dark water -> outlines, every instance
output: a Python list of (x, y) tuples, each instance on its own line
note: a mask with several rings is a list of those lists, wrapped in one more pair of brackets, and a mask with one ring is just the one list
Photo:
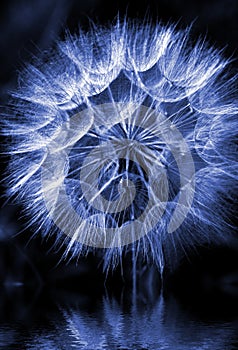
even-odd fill
[[(35, 350), (80, 349), (89, 350), (166, 350), (238, 350), (238, 275), (237, 258), (238, 250), (224, 249), (203, 252), (188, 263), (174, 274), (164, 279), (162, 288), (160, 275), (155, 267), (150, 266), (145, 269), (143, 264), (136, 274), (137, 284), (133, 290), (132, 277), (129, 261), (124, 262), (124, 274), (122, 278), (120, 269), (106, 279), (98, 266), (98, 260), (89, 255), (86, 259), (81, 259), (77, 266), (74, 261), (60, 264), (58, 255), (46, 254), (46, 246), (41, 247), (36, 238), (29, 247), (18, 240), (7, 241), (3, 239), (0, 243), (0, 349)], [(3, 234), (7, 237), (8, 231), (4, 229)]]
[(198, 350), (229, 350), (238, 349), (238, 319), (228, 310), (223, 310), (221, 316), (219, 312), (221, 305), (217, 304), (217, 312), (214, 318), (215, 310), (206, 312), (208, 305), (202, 306), (201, 299), (193, 304), (179, 301), (176, 297), (167, 292), (165, 296), (160, 293), (149, 298), (142, 295), (134, 302), (130, 293), (120, 292), (117, 297), (109, 296), (106, 291), (100, 296), (92, 295), (76, 293), (47, 292), (39, 296), (36, 291), (25, 293), (21, 286), (16, 286), (1, 294), (0, 348), (1, 349), (17, 349), (21, 350), (28, 349), (50, 350), (61, 349), (82, 349), (93, 350), (106, 349), (110, 350), (115, 349), (155, 350), (159, 349)]

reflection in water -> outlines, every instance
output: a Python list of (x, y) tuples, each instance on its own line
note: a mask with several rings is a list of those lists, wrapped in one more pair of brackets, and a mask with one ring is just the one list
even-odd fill
[(16, 335), (17, 335), (15, 330), (10, 327), (1, 325), (0, 328), (0, 348), (5, 347), (6, 349), (11, 347), (10, 346), (16, 342)]
[[(5, 230), (0, 230), (0, 349), (33, 350), (68, 350), (72, 349), (97, 350), (103, 349), (108, 350), (147, 350), (233, 350), (238, 349), (238, 330), (237, 307), (238, 303), (237, 272), (236, 267), (228, 273), (222, 272), (216, 259), (215, 268), (216, 274), (209, 275), (207, 260), (200, 274), (194, 274), (195, 269), (193, 264), (191, 274), (178, 276), (177, 284), (161, 291), (161, 281), (153, 268), (139, 269), (137, 275), (137, 293), (133, 293), (127, 283), (117, 286), (114, 279), (109, 289), (113, 295), (108, 295), (108, 291), (102, 287), (94, 274), (90, 274), (86, 266), (81, 263), (76, 275), (72, 266), (54, 269), (48, 267), (44, 275), (44, 269), (43, 258), (37, 266), (37, 259), (28, 256), (29, 252), (16, 242), (8, 240), (14, 230), (9, 233)], [(200, 291), (189, 287), (200, 284), (204, 285)], [(225, 254), (226, 262), (231, 254)], [(184, 285), (185, 281), (189, 281), (182, 289), (178, 287)], [(86, 289), (86, 280), (91, 281)], [(227, 266), (233, 266), (232, 259)], [(37, 267), (41, 266), (40, 274)], [(47, 265), (53, 266), (46, 260)], [(39, 260), (39, 251), (36, 255)], [(196, 284), (195, 280), (200, 282)]]
[[(0, 339), (1, 349), (37, 349), (41, 350), (74, 349), (96, 350), (103, 349), (115, 349), (156, 350), (160, 349), (197, 350), (209, 349), (214, 350), (235, 349), (238, 344), (236, 332), (237, 322), (230, 319), (214, 322), (199, 319), (194, 315), (185, 311), (173, 296), (164, 297), (160, 294), (154, 304), (136, 301), (137, 303), (128, 307), (114, 297), (104, 296), (94, 305), (82, 296), (78, 295), (72, 304), (72, 296), (68, 296), (71, 303), (61, 303), (54, 309), (49, 310), (49, 306), (45, 304), (46, 310), (41, 307), (41, 315), (37, 314), (37, 321), (28, 317), (24, 321), (5, 324), (0, 324)], [(32, 309), (30, 313), (34, 314), (36, 310)], [(37, 308), (39, 313), (39, 304)]]

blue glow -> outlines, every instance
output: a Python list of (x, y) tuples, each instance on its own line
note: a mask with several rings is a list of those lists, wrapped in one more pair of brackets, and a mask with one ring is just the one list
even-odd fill
[(213, 322), (205, 320), (197, 320), (195, 315), (193, 321), (191, 321), (191, 315), (186, 313), (177, 302), (173, 298), (169, 298), (166, 302), (161, 296), (154, 305), (149, 303), (144, 307), (133, 307), (129, 310), (125, 311), (122, 306), (114, 299), (107, 299), (105, 298), (94, 313), (78, 307), (61, 307), (56, 319), (51, 320), (50, 327), (43, 327), (39, 330), (34, 328), (27, 334), (26, 349), (79, 349), (90, 350), (95, 349), (99, 350), (120, 349), (146, 349), (155, 350), (159, 349), (164, 350), (175, 348), (179, 350), (215, 349), (222, 350), (229, 347), (232, 343), (235, 344), (236, 335), (234, 322), (230, 321), (224, 322)]
[[(155, 212), (148, 214), (143, 224), (148, 226), (148, 232), (137, 239), (138, 232), (131, 230), (130, 244), (115, 246), (101, 245), (105, 270), (116, 267), (125, 252), (133, 251), (134, 260), (139, 252), (150, 262), (154, 262), (162, 272), (166, 264), (172, 268), (193, 245), (223, 240), (229, 237), (233, 229), (230, 221), (237, 188), (237, 121), (238, 103), (235, 97), (234, 78), (227, 75), (226, 69), (229, 62), (223, 58), (221, 52), (199, 41), (194, 46), (190, 42), (189, 30), (176, 31), (174, 27), (164, 27), (159, 25), (118, 22), (109, 28), (94, 27), (88, 34), (80, 30), (78, 35), (67, 35), (64, 41), (59, 41), (54, 53), (26, 66), (19, 77), (19, 89), (12, 92), (8, 110), (3, 119), (3, 134), (12, 136), (9, 152), (12, 156), (6, 180), (10, 194), (16, 194), (20, 201), (25, 204), (25, 212), (30, 216), (33, 229), (45, 236), (55, 233), (56, 243), (65, 245), (65, 257), (70, 250), (75, 257), (97, 248), (80, 243), (79, 235), (94, 235), (93, 231), (86, 231), (84, 226), (64, 216), (64, 208), (59, 208), (60, 186), (64, 186), (72, 207), (84, 220), (101, 229), (103, 242), (107, 240), (108, 229), (125, 227), (142, 215), (151, 197), (160, 198), (161, 215), (155, 226), (151, 223)], [(141, 153), (134, 158), (126, 156), (104, 164), (105, 159), (98, 157), (97, 161), (103, 165), (94, 188), (95, 197), (103, 198), (102, 203), (114, 202), (114, 209), (123, 191), (131, 193), (131, 202), (125, 210), (114, 210), (109, 207), (95, 207), (84, 195), (80, 178), (88, 154), (108, 140), (114, 145), (121, 141), (129, 143), (132, 139), (136, 150), (142, 145)], [(47, 207), (42, 186), (42, 168), (51, 180), (54, 196), (48, 198)], [(142, 119), (136, 111), (139, 105), (157, 113), (156, 119), (145, 111)], [(155, 162), (159, 170), (151, 170), (153, 181), (146, 174)], [(86, 111), (88, 117), (73, 120), (73, 116), (79, 116)], [(175, 230), (171, 229), (171, 217), (178, 223)], [(67, 222), (67, 235), (58, 228), (64, 226)], [(55, 225), (56, 213), (52, 213), (56, 207), (59, 224)], [(104, 113), (101, 106), (113, 106)], [(153, 134), (159, 128), (162, 139)], [(168, 196), (163, 189), (167, 180)], [(161, 189), (160, 197), (155, 190), (156, 186)]]

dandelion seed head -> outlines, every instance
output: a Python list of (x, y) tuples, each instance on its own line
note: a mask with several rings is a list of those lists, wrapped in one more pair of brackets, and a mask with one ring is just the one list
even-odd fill
[(80, 30), (78, 34), (66, 34), (65, 39), (58, 42), (54, 51), (50, 51), (47, 57), (27, 65), (19, 77), (19, 88), (11, 94), (11, 99), (3, 120), (3, 134), (13, 136), (8, 148), (12, 158), (9, 166), (7, 179), (9, 194), (17, 194), (31, 218), (31, 222), (44, 237), (55, 233), (56, 243), (65, 244), (65, 256), (70, 252), (75, 256), (99, 249), (103, 252), (104, 268), (115, 267), (126, 252), (133, 250), (136, 255), (140, 253), (149, 261), (154, 261), (161, 271), (166, 263), (170, 266), (194, 245), (212, 241), (216, 242), (229, 236), (232, 227), (229, 222), (229, 217), (234, 209), (231, 204), (237, 187), (237, 100), (235, 96), (234, 78), (226, 73), (229, 61), (224, 59), (221, 52), (198, 40), (196, 44), (191, 41), (189, 29), (178, 31), (175, 27), (149, 23), (141, 24), (125, 20), (105, 28), (95, 25), (88, 33)]

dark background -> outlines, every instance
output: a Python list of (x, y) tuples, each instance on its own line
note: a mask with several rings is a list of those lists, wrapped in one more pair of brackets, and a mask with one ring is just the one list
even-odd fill
[[(0, 99), (2, 106), (7, 100), (7, 91), (17, 85), (17, 71), (21, 68), (24, 61), (30, 59), (32, 54), (37, 55), (51, 46), (56, 38), (63, 36), (65, 27), (69, 28), (72, 32), (78, 29), (78, 22), (85, 29), (89, 28), (90, 19), (103, 24), (114, 19), (118, 13), (122, 16), (126, 13), (129, 18), (142, 18), (146, 15), (154, 20), (158, 19), (164, 23), (178, 23), (178, 27), (185, 27), (193, 22), (193, 34), (196, 39), (199, 35), (206, 36), (207, 40), (219, 48), (225, 48), (224, 54), (228, 57), (238, 58), (237, 42), (238, 38), (238, 7), (237, 0), (202, 0), (198, 1), (180, 0), (128, 1), (96, 0), (79, 1), (75, 0), (12, 0), (0, 2)], [(0, 272), (0, 285), (21, 280), (30, 288), (36, 288), (40, 286), (44, 289), (57, 287), (58, 294), (60, 289), (75, 289), (88, 293), (97, 294), (103, 290), (105, 277), (98, 265), (99, 259), (90, 255), (86, 258), (79, 260), (77, 266), (75, 260), (66, 263), (60, 261), (62, 250), (56, 252), (51, 248), (53, 240), (43, 241), (38, 237), (31, 239), (32, 233), (29, 228), (12, 239), (12, 235), (22, 230), (25, 222), (20, 213), (20, 208), (8, 203), (1, 211)], [(167, 288), (173, 290), (176, 295), (181, 295), (188, 300), (200, 300), (204, 294), (207, 301), (206, 305), (210, 305), (215, 311), (218, 302), (221, 309), (224, 304), (224, 312), (237, 313), (238, 287), (238, 276), (237, 247), (221, 247), (199, 248), (197, 254), (184, 261), (181, 266), (168, 276)], [(107, 282), (112, 288), (117, 289), (123, 284), (131, 284), (129, 271), (122, 280), (119, 269), (113, 277), (109, 276)], [(213, 292), (217, 283), (224, 283), (217, 294), (215, 300)], [(2, 157), (2, 172), (4, 171), (6, 158)], [(238, 61), (234, 59), (233, 66), (237, 71)], [(157, 273), (153, 270), (155, 281), (160, 279)], [(227, 279), (231, 282), (228, 288), (226, 283)], [(6, 202), (4, 196), (1, 203)], [(130, 263), (127, 263), (130, 271)]]

